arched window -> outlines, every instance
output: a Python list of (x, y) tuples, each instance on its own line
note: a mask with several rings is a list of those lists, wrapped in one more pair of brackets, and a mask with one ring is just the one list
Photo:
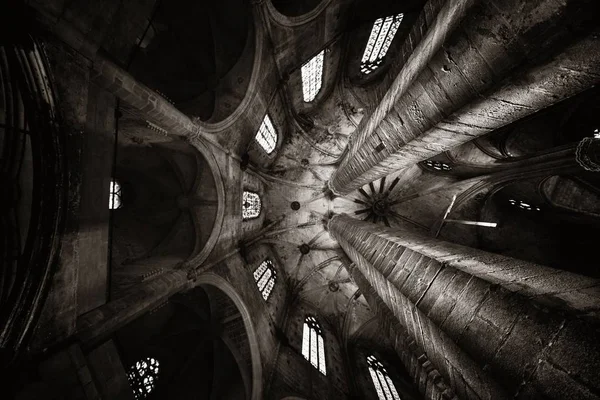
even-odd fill
[(537, 206), (524, 202), (520, 200), (509, 199), (509, 202), (512, 206), (517, 207), (522, 210), (529, 211), (541, 211), (541, 208)]
[(450, 171), (453, 169), (452, 168), (449, 164), (441, 162), (436, 161), (426, 160), (424, 164), (429, 167), (439, 171)]
[(324, 375), (326, 375), (326, 369), (324, 347), (324, 338), (322, 329), (314, 316), (307, 316), (304, 322), (302, 352), (303, 356), (316, 368)]
[(157, 359), (149, 357), (147, 358), (136, 362), (130, 369), (128, 373), (128, 381), (133, 391), (134, 397), (137, 400), (146, 398), (152, 392), (155, 387), (159, 372), (159, 363)]
[(278, 135), (276, 131), (268, 114), (266, 114), (263, 120), (255, 137), (255, 139), (267, 154), (271, 154), (274, 150), (276, 146), (277, 142)]
[(361, 62), (361, 72), (364, 74), (369, 74), (377, 69), (382, 63), (401, 23), (403, 18), (403, 14), (399, 14), (377, 19), (372, 28)]
[(261, 293), (265, 301), (268, 300), (274, 286), (276, 277), (276, 271), (271, 260), (267, 259), (261, 263), (259, 267), (254, 271), (254, 277), (259, 290)]
[(110, 186), (109, 205), (109, 209), (117, 209), (121, 208), (122, 204), (121, 197), (121, 188), (120, 184), (116, 181), (111, 179)]
[(399, 395), (383, 364), (373, 355), (369, 355), (367, 358), (367, 363), (371, 377), (377, 393), (379, 400), (400, 400)]
[(242, 214), (243, 220), (247, 220), (256, 218), (260, 215), (261, 209), (261, 201), (259, 195), (256, 193), (248, 191), (243, 191), (242, 210)]
[(321, 52), (311, 59), (301, 67), (301, 71), (304, 103), (313, 101), (321, 89), (323, 72), (324, 50), (321, 51)]

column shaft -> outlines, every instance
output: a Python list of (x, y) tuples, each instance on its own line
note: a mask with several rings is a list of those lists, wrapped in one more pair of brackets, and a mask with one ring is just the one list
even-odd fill
[[(335, 216), (330, 223), (330, 230), (379, 298), (393, 314), (395, 319), (425, 351), (432, 363), (447, 380), (460, 398), (512, 398), (519, 395), (529, 398), (563, 399), (565, 387), (572, 393), (586, 393), (582, 398), (598, 398), (600, 383), (594, 376), (595, 356), (600, 353), (600, 335), (596, 329), (597, 313), (600, 308), (600, 284), (596, 280), (445, 242), (403, 229), (390, 229), (344, 216)], [(458, 376), (464, 385), (456, 384)]]
[[(353, 138), (357, 143), (331, 179), (330, 187), (335, 193), (345, 194), (393, 171), (426, 159), (508, 124), (575, 94), (600, 81), (600, 55), (597, 49), (600, 44), (599, 35), (592, 34), (580, 39), (566, 32), (566, 26), (579, 18), (572, 15), (573, 5), (547, 0), (527, 4), (518, 0), (506, 0), (499, 4), (483, 1), (470, 10), (462, 25), (446, 38), (445, 42), (401, 96), (386, 96), (376, 113)], [(540, 49), (552, 49), (556, 47), (564, 50), (552, 58), (547, 54), (540, 55)], [(536, 17), (522, 18), (517, 15), (524, 6)], [(526, 70), (518, 75), (510, 75), (517, 65)], [(575, 43), (565, 49), (564, 42)], [(541, 60), (535, 65), (534, 59)]]

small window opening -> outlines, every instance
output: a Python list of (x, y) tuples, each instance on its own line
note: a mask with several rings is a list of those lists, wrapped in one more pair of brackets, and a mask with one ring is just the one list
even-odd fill
[(159, 372), (159, 360), (149, 357), (147, 358), (136, 362), (130, 369), (128, 373), (128, 380), (136, 400), (144, 399), (148, 397), (155, 387)]
[(109, 209), (114, 210), (114, 209), (118, 209), (122, 207), (121, 192), (121, 188), (120, 184), (116, 181), (115, 180), (111, 180), (110, 184), (109, 205)]
[(273, 289), (275, 283), (276, 277), (276, 271), (273, 264), (271, 260), (267, 259), (261, 263), (259, 267), (254, 271), (254, 278), (259, 290), (263, 297), (265, 301), (267, 301)]
[(242, 216), (243, 220), (248, 220), (256, 218), (260, 215), (261, 209), (261, 201), (259, 195), (256, 193), (248, 191), (243, 191), (242, 208)]
[(438, 171), (450, 171), (453, 169), (452, 168), (449, 164), (441, 162), (428, 160), (424, 162), (425, 165)]

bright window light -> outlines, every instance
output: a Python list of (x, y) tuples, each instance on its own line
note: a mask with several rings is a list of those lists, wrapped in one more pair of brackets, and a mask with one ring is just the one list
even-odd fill
[(247, 220), (256, 218), (260, 215), (261, 209), (261, 201), (259, 195), (256, 193), (248, 191), (243, 191), (242, 208), (242, 216), (243, 220)]
[(323, 49), (322, 51), (303, 65), (301, 69), (303, 93), (304, 102), (309, 102), (313, 101), (321, 89), (323, 73), (324, 51)]
[(254, 275), (255, 280), (259, 290), (261, 293), (265, 301), (268, 300), (274, 286), (276, 277), (276, 271), (272, 261), (267, 259), (261, 263), (259, 267), (255, 270)]
[(367, 357), (367, 363), (371, 378), (375, 387), (379, 400), (400, 400), (400, 397), (387, 371), (381, 362), (374, 356), (372, 355)]
[(315, 317), (311, 316), (307, 316), (305, 319), (303, 333), (302, 354), (310, 363), (324, 375), (326, 375), (326, 369), (324, 349), (324, 343), (323, 332)]
[(120, 184), (116, 181), (112, 180), (110, 183), (109, 205), (109, 209), (113, 210), (121, 208), (122, 204), (121, 197), (121, 188)]
[(276, 131), (268, 114), (266, 114), (263, 120), (255, 137), (255, 139), (267, 154), (271, 154), (274, 150), (276, 146), (277, 142), (278, 135)]
[(144, 399), (148, 397), (155, 387), (159, 372), (159, 360), (149, 357), (145, 359), (138, 361), (129, 369), (128, 376), (128, 380), (136, 400)]
[(377, 69), (383, 62), (384, 58), (387, 53), (392, 42), (403, 19), (403, 13), (399, 14), (377, 19), (373, 26), (364, 52), (361, 61), (361, 72), (365, 74), (369, 74)]

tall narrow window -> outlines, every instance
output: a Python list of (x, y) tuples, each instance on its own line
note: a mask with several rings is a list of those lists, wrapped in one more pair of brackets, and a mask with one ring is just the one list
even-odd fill
[(313, 101), (321, 89), (323, 72), (324, 50), (321, 51), (321, 52), (311, 59), (301, 67), (303, 94), (303, 98), (305, 102), (309, 102)]
[(271, 154), (274, 150), (276, 146), (277, 142), (277, 133), (268, 114), (266, 114), (263, 120), (255, 137), (255, 139), (264, 150), (267, 154)]
[(155, 387), (159, 371), (159, 363), (157, 359), (151, 357), (136, 362), (130, 369), (128, 373), (128, 380), (133, 392), (135, 400), (146, 399)]
[(367, 357), (367, 363), (371, 377), (377, 393), (379, 400), (400, 400), (399, 395), (383, 364), (374, 356), (371, 355)]
[(267, 259), (261, 263), (259, 267), (254, 271), (254, 277), (259, 290), (261, 293), (265, 301), (269, 298), (274, 286), (276, 277), (276, 271), (271, 260)]
[(121, 199), (121, 188), (120, 184), (116, 181), (111, 179), (110, 186), (109, 205), (109, 209), (117, 209), (121, 208), (122, 204)]
[(251, 219), (256, 218), (260, 215), (261, 209), (261, 201), (259, 195), (256, 193), (248, 191), (243, 191), (242, 208), (242, 214), (243, 220), (247, 220)]
[(316, 368), (324, 375), (326, 375), (326, 369), (324, 349), (324, 341), (323, 332), (315, 317), (311, 316), (307, 316), (304, 323), (303, 335), (302, 352), (303, 356)]
[(377, 19), (372, 28), (361, 62), (361, 72), (365, 74), (369, 74), (377, 69), (382, 63), (401, 23), (403, 18), (403, 14), (399, 14)]

